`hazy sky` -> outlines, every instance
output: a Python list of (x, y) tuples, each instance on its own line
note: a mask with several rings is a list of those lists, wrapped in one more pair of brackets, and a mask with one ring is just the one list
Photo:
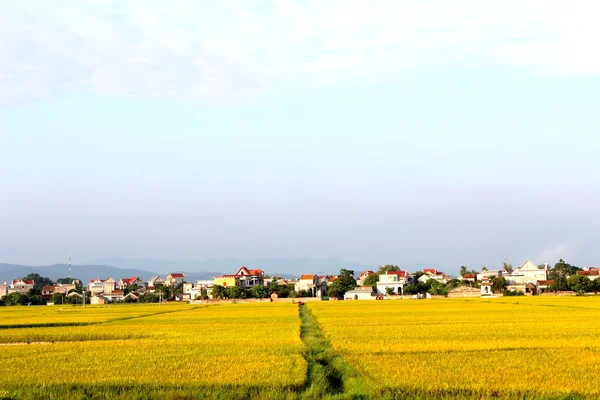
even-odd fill
[(581, 266), (599, 264), (600, 188), (600, 67), (598, 5), (596, 1), (339, 1), (37, 1), (1, 0), (0, 27), (0, 262), (44, 264), (65, 261), (65, 255), (72, 252), (80, 263), (109, 255), (179, 259), (287, 256), (336, 257), (372, 264), (438, 263), (452, 272), (464, 264), (474, 268), (499, 266), (506, 255), (513, 264), (554, 262), (560, 257)]

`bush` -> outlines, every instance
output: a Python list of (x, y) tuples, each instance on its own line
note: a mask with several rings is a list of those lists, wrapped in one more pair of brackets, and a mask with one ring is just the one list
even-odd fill
[(515, 291), (505, 290), (503, 294), (505, 295), (503, 296), (524, 296), (524, 293), (521, 291)]

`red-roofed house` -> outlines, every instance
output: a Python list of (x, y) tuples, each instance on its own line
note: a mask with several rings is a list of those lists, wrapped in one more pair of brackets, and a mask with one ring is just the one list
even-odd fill
[(369, 270), (362, 272), (357, 280), (357, 285), (359, 286), (363, 286), (365, 280), (368, 276), (375, 275), (375, 272), (371, 271), (372, 270)]
[(11, 282), (10, 289), (8, 289), (8, 293), (18, 292), (23, 294), (27, 294), (34, 286), (34, 282), (35, 281), (31, 280), (16, 279)]
[(403, 289), (406, 284), (412, 279), (411, 275), (406, 271), (386, 271), (386, 273), (379, 275), (379, 280), (377, 283), (377, 293), (381, 295), (387, 294), (387, 287), (392, 288), (394, 294), (403, 294)]
[(184, 282), (186, 276), (182, 273), (169, 273), (166, 278), (165, 281), (165, 286), (176, 286)]
[(46, 285), (48, 286), (43, 286), (42, 291), (42, 296), (46, 298), (49, 298), (54, 294), (55, 290), (55, 286), (51, 285)]
[(131, 286), (135, 285), (139, 287), (140, 288), (145, 287), (145, 282), (141, 279), (139, 277), (135, 276), (136, 277), (123, 278), (120, 280), (118, 285), (119, 289), (124, 289)]
[(590, 268), (587, 270), (583, 270), (577, 271), (577, 274), (581, 276), (586, 276), (591, 280), (595, 280), (599, 278), (600, 276), (600, 268)]
[(242, 266), (235, 275), (242, 289), (246, 289), (258, 285), (264, 285), (264, 271), (260, 269), (249, 269), (244, 266)]
[(436, 269), (423, 269), (423, 274), (419, 279), (419, 281), (424, 283), (431, 279), (433, 279), (439, 282), (444, 284), (448, 282), (448, 281), (452, 279), (451, 276), (450, 276), (445, 273), (441, 271), (437, 271)]

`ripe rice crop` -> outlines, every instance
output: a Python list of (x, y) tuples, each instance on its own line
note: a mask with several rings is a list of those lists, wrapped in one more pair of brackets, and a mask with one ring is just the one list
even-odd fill
[[(90, 307), (76, 319), (71, 315), (61, 320), (78, 321), (106, 321), (95, 325), (42, 328), (19, 328), (0, 330), (0, 342), (23, 342), (27, 337), (32, 344), (5, 345), (0, 348), (0, 389), (16, 393), (18, 398), (55, 396), (65, 390), (75, 398), (81, 397), (83, 392), (89, 397), (116, 397), (129, 398), (127, 393), (155, 393), (154, 398), (163, 398), (165, 393), (173, 390), (186, 398), (201, 394), (216, 397), (224, 387), (247, 398), (249, 392), (259, 397), (286, 397), (288, 392), (297, 392), (304, 384), (307, 366), (302, 354), (303, 346), (299, 333), (299, 321), (296, 306), (289, 304), (263, 304), (190, 306), (186, 305), (116, 305), (105, 309)], [(29, 307), (16, 307), (24, 316), (35, 318)], [(41, 320), (50, 320), (51, 310), (46, 315), (45, 308)], [(88, 313), (98, 312), (98, 316), (91, 318)]]
[(524, 297), (518, 298), (374, 301), (350, 301), (309, 303), (309, 307), (335, 350), (346, 358), (376, 389), (380, 396), (471, 398), (493, 397), (520, 398), (539, 398), (570, 395), (575, 397), (600, 398), (600, 341), (600, 297)]

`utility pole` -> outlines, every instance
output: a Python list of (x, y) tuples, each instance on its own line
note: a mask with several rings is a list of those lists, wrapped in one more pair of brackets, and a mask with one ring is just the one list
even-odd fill
[(68, 257), (69, 276), (69, 279), (72, 279), (72, 267), (71, 258), (71, 254), (69, 254)]

